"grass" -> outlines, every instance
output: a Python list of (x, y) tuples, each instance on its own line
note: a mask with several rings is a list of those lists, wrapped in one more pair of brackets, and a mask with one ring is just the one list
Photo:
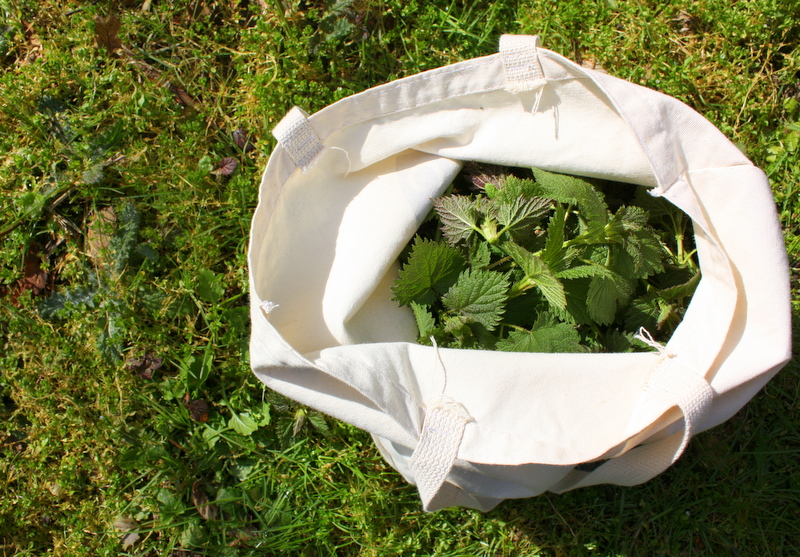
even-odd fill
[[(0, 0), (0, 434), (0, 547), (3, 555), (222, 555), (396, 555), (479, 556), (516, 555), (800, 555), (800, 370), (796, 359), (730, 421), (697, 437), (677, 466), (643, 486), (627, 488), (605, 486), (505, 503), (489, 514), (458, 509), (422, 514), (415, 490), (381, 461), (366, 434), (264, 391), (248, 369), (246, 243), (260, 174), (275, 143), (268, 132), (295, 103), (310, 112), (376, 84), (494, 51), (501, 32), (540, 33), (547, 48), (682, 99), (717, 125), (770, 175), (790, 255), (795, 321), (800, 313), (800, 87), (800, 14), (793, 0), (675, 2), (413, 1), (222, 1), (70, 3)], [(221, 161), (227, 157), (239, 163), (229, 176)]]

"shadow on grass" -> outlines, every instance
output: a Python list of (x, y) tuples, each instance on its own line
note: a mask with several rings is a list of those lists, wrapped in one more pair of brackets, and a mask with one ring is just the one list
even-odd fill
[[(636, 487), (599, 486), (578, 490), (561, 495), (547, 494), (534, 499), (506, 502), (490, 515), (514, 524), (533, 545), (549, 548), (552, 555), (759, 555), (785, 555), (797, 550), (800, 537), (800, 409), (800, 360), (795, 356), (779, 374), (738, 413), (728, 421), (697, 436), (677, 464), (650, 482)], [(800, 343), (800, 310), (793, 311), (793, 345)]]

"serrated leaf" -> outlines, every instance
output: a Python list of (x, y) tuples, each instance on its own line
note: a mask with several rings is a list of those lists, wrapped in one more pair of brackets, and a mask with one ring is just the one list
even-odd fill
[(317, 431), (321, 433), (326, 437), (330, 436), (331, 434), (330, 426), (328, 424), (323, 414), (315, 411), (312, 411), (307, 414), (307, 420)]
[(574, 280), (570, 280), (564, 283), (565, 295), (567, 301), (567, 305), (565, 309), (552, 308), (551, 312), (560, 320), (566, 322), (580, 325), (593, 323), (592, 319), (589, 315), (586, 302), (590, 280), (586, 279), (578, 279)]
[(562, 203), (577, 204), (582, 216), (589, 225), (590, 229), (595, 226), (603, 228), (608, 221), (608, 208), (602, 195), (591, 183), (580, 177), (554, 173), (534, 168), (533, 171), (536, 183), (542, 193), (540, 195), (554, 199)]
[(447, 334), (451, 334), (457, 336), (463, 336), (464, 331), (468, 330), (465, 320), (461, 315), (457, 316), (449, 315), (444, 317), (444, 332)]
[(566, 306), (566, 301), (563, 284), (552, 272), (545, 262), (538, 256), (529, 252), (524, 248), (511, 242), (505, 242), (501, 248), (518, 264), (525, 274), (525, 278), (540, 290), (549, 303), (556, 308), (563, 310)]
[(117, 218), (116, 222), (117, 226), (117, 232), (111, 239), (109, 243), (109, 251), (112, 256), (113, 272), (116, 275), (120, 274), (125, 268), (133, 251), (138, 243), (138, 235), (141, 224), (141, 214), (135, 204), (131, 202), (125, 202), (116, 211)]
[(543, 249), (541, 256), (544, 262), (556, 273), (566, 267), (568, 250), (563, 245), (565, 240), (566, 210), (563, 205), (558, 204), (554, 213), (549, 220), (544, 250)]
[(237, 433), (244, 436), (249, 436), (257, 430), (259, 426), (255, 420), (247, 413), (238, 413), (232, 410), (231, 412), (231, 416), (228, 421), (228, 426)]
[(653, 231), (645, 228), (645, 229), (631, 231), (625, 238), (621, 250), (618, 246), (614, 246), (614, 270), (621, 275), (630, 278), (646, 278), (652, 275), (663, 271), (663, 259), (665, 252), (659, 240)]
[(633, 336), (631, 333), (627, 333), (614, 329), (612, 329), (607, 332), (602, 340), (605, 351), (613, 353), (625, 353), (633, 351)]
[(82, 182), (86, 185), (94, 185), (98, 184), (104, 180), (105, 176), (104, 172), (105, 164), (102, 162), (96, 163), (91, 166), (82, 173)]
[(391, 290), (395, 300), (401, 305), (407, 305), (413, 301), (423, 305), (431, 305), (436, 299), (436, 294), (444, 292), (453, 284), (465, 266), (465, 262), (459, 251), (443, 242), (434, 242), (416, 237), (408, 261), (399, 272), (399, 276)]
[[(495, 192), (490, 197), (500, 202), (508, 203), (520, 197), (527, 198), (533, 198), (540, 197), (536, 183), (532, 180), (509, 175), (497, 188)], [(490, 192), (487, 187), (487, 194)]]
[(659, 292), (661, 298), (667, 300), (677, 300), (693, 295), (700, 281), (701, 273), (698, 271), (690, 280), (682, 284), (680, 284), (667, 288), (661, 289)]
[(587, 296), (587, 309), (593, 320), (599, 324), (609, 324), (613, 322), (618, 308), (621, 304), (625, 303), (633, 290), (627, 280), (615, 274), (613, 278), (605, 276), (596, 276), (591, 279)]
[(615, 215), (623, 224), (625, 230), (631, 231), (644, 229), (647, 225), (649, 218), (649, 213), (641, 207), (633, 206), (624, 206), (619, 209)]
[(530, 237), (543, 216), (549, 211), (552, 205), (552, 200), (540, 197), (528, 198), (520, 196), (508, 201), (497, 199), (497, 220), (503, 228), (502, 232), (508, 232), (513, 238), (518, 240)]
[(539, 316), (531, 331), (522, 331), (518, 330), (512, 331), (508, 337), (498, 342), (496, 348), (501, 351), (516, 352), (563, 353), (574, 353), (587, 351), (580, 343), (580, 335), (573, 327), (565, 323), (556, 323), (550, 318)]
[(452, 244), (467, 240), (474, 232), (480, 232), (478, 221), (482, 213), (480, 201), (464, 196), (453, 195), (434, 199), (433, 203), (434, 208), (442, 224), (442, 231), (447, 240)]
[(420, 338), (428, 338), (433, 334), (436, 328), (436, 322), (432, 314), (428, 311), (426, 307), (411, 301), (410, 306), (414, 314), (418, 329)]
[(474, 188), (480, 191), (484, 191), (488, 194), (488, 188), (495, 192), (499, 191), (495, 188), (501, 185), (508, 174), (508, 167), (493, 164), (472, 162), (466, 162), (463, 172), (465, 176), (471, 183)]
[(590, 278), (596, 276), (605, 276), (613, 279), (613, 274), (608, 269), (601, 265), (595, 264), (587, 264), (585, 265), (581, 265), (560, 271), (555, 275), (561, 279), (567, 279)]
[(479, 323), (491, 332), (498, 325), (505, 309), (509, 284), (507, 275), (494, 271), (484, 270), (467, 270), (462, 273), (456, 282), (443, 297), (442, 300), (446, 308), (471, 322)]
[(469, 263), (471, 267), (479, 269), (488, 267), (491, 263), (491, 251), (489, 246), (490, 245), (483, 241), (473, 241), (469, 249)]

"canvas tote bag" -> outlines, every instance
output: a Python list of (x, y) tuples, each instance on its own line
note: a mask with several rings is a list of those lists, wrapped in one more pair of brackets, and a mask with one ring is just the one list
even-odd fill
[[(384, 458), (418, 489), (426, 511), (459, 505), (488, 511), (501, 501), (603, 483), (634, 486), (661, 473), (680, 456), (692, 435), (729, 419), (790, 359), (790, 292), (786, 254), (767, 178), (719, 130), (690, 108), (671, 97), (580, 66), (540, 46), (537, 36), (502, 36), (498, 54), (451, 65), (383, 85), (342, 100), (310, 116), (294, 107), (273, 131), (278, 143), (264, 173), (252, 226), (249, 256), (252, 330), (250, 361), (255, 374), (269, 387), (300, 402), (371, 432)], [(683, 321), (665, 346), (648, 353), (604, 354), (551, 354), (442, 349), (414, 344), (418, 333), (411, 310), (392, 301), (390, 288), (398, 272), (397, 257), (465, 161), (482, 161), (635, 183), (681, 207), (693, 220), (702, 278)]]

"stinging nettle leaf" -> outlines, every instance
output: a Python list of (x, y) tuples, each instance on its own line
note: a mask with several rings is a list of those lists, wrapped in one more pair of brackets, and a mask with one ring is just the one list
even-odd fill
[(565, 206), (558, 204), (554, 213), (549, 220), (548, 224), (544, 250), (542, 252), (541, 256), (544, 262), (555, 272), (563, 269), (568, 264), (567, 259), (567, 254), (568, 250), (564, 246), (566, 218), (567, 216)]
[[(538, 191), (537, 185), (532, 179), (519, 178), (510, 174), (502, 183), (502, 184), (491, 197), (502, 203), (508, 203), (520, 197), (527, 198), (535, 198), (541, 195)], [(489, 192), (489, 188), (487, 188), (487, 195)]]
[(469, 247), (469, 264), (474, 268), (487, 268), (491, 263), (491, 251), (489, 246), (486, 242), (480, 241), (473, 241)]
[(462, 273), (456, 282), (441, 299), (448, 310), (465, 318), (470, 322), (479, 323), (491, 332), (500, 322), (505, 309), (505, 304), (508, 298), (509, 281), (507, 275), (496, 271), (484, 270), (467, 270)]
[(552, 205), (552, 200), (540, 197), (527, 198), (521, 196), (509, 201), (498, 200), (497, 219), (500, 225), (516, 239), (530, 237), (543, 216), (548, 212)]
[(567, 204), (577, 204), (580, 210), (581, 215), (588, 224), (590, 230), (596, 227), (602, 228), (608, 223), (608, 208), (602, 195), (590, 182), (580, 177), (554, 173), (535, 168), (533, 170), (536, 183), (540, 190), (539, 194)]
[(612, 275), (612, 279), (607, 276), (596, 276), (591, 279), (587, 296), (587, 308), (590, 316), (599, 324), (609, 324), (613, 322), (618, 308), (629, 300), (633, 290), (629, 282), (618, 275)]
[(555, 274), (557, 277), (563, 279), (569, 279), (588, 278), (596, 276), (605, 276), (609, 278), (613, 278), (613, 273), (603, 266), (596, 264), (586, 264), (563, 270)]
[(401, 305), (407, 305), (412, 301), (424, 305), (431, 305), (436, 299), (436, 293), (445, 292), (454, 283), (465, 266), (465, 262), (459, 251), (445, 243), (426, 240), (416, 237), (407, 262), (400, 271), (394, 285), (391, 289), (395, 300)]
[(615, 218), (619, 218), (626, 230), (640, 230), (646, 227), (649, 219), (649, 213), (643, 208), (635, 206), (624, 206), (619, 209), (615, 215)]
[(505, 242), (501, 248), (518, 264), (525, 274), (525, 279), (537, 287), (551, 305), (561, 310), (566, 308), (566, 299), (563, 284), (552, 272), (545, 262), (538, 256), (529, 252), (524, 248), (512, 242)]
[(411, 301), (410, 306), (413, 311), (421, 339), (425, 339), (433, 335), (436, 328), (436, 321), (432, 314), (428, 311), (426, 307)]
[(516, 352), (561, 353), (575, 353), (586, 352), (586, 348), (580, 344), (580, 335), (571, 325), (564, 323), (557, 323), (547, 315), (540, 315), (530, 331), (515, 330), (510, 333), (508, 337), (498, 342), (496, 348), (501, 351)]
[(625, 250), (632, 258), (634, 262), (634, 276), (640, 278), (645, 278), (653, 274), (662, 272), (664, 270), (663, 259), (665, 252), (660, 241), (654, 232), (646, 227), (632, 232), (625, 242)]
[(442, 232), (451, 244), (466, 240), (475, 232), (479, 232), (478, 220), (482, 213), (480, 201), (464, 196), (452, 195), (432, 200), (434, 207), (442, 223)]

